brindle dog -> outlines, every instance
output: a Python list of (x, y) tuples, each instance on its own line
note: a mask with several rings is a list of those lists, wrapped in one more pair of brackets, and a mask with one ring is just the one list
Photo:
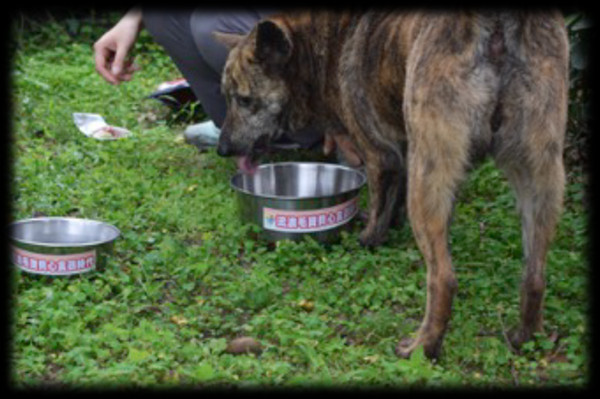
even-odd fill
[[(451, 305), (457, 286), (448, 245), (448, 233), (454, 195), (468, 168), (489, 153), (514, 187), (521, 216), (525, 269), (522, 285), (520, 326), (510, 337), (515, 348), (542, 330), (546, 254), (561, 211), (565, 177), (562, 158), (567, 111), (568, 70), (568, 42), (563, 20), (558, 12), (467, 11), (463, 12), (379, 12), (355, 13), (297, 11), (279, 14), (262, 21), (247, 36), (215, 35), (231, 49), (222, 80), (228, 108), (218, 147), (219, 155), (238, 155), (253, 160), (279, 134), (313, 126), (346, 145), (351, 141), (365, 166), (369, 190), (369, 218), (359, 240), (365, 245), (377, 245), (383, 240), (395, 210), (406, 201), (410, 224), (427, 266), (427, 299), (424, 319), (414, 339), (400, 341), (395, 351), (405, 358), (420, 344), (429, 358), (438, 357), (451, 312)], [(405, 195), (397, 195), (406, 183)]]

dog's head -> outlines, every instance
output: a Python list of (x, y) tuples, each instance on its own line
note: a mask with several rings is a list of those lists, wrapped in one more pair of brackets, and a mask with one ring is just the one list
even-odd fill
[(284, 111), (290, 100), (291, 93), (283, 77), (282, 72), (290, 58), (293, 50), (289, 32), (281, 24), (268, 20), (260, 22), (247, 36), (214, 32), (217, 40), (229, 47), (230, 51), (224, 70), (222, 80), (222, 90), (227, 102), (227, 114), (221, 130), (217, 151), (220, 156), (236, 156), (245, 158), (246, 165), (251, 165), (256, 158), (268, 148), (270, 142), (282, 134), (285, 122)]

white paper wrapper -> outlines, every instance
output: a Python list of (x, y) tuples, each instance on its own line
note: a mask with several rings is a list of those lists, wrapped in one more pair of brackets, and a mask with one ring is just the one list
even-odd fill
[(102, 116), (97, 114), (83, 113), (73, 113), (74, 122), (81, 132), (87, 136), (100, 140), (114, 140), (128, 136), (132, 133), (128, 130), (123, 128), (108, 125)]
[(176, 89), (181, 88), (185, 88), (189, 87), (187, 80), (183, 78), (182, 78), (177, 79), (172, 81), (164, 82), (158, 85), (157, 90), (158, 91), (164, 91)]

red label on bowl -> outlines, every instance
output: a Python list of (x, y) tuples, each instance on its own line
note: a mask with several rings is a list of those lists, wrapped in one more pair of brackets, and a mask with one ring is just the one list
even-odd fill
[(358, 211), (358, 196), (344, 203), (328, 208), (300, 211), (302, 210), (282, 210), (270, 208), (263, 208), (263, 227), (268, 230), (286, 232), (305, 233), (323, 231), (328, 230), (343, 225), (355, 216)]
[(69, 275), (87, 272), (93, 269), (96, 263), (96, 250), (76, 254), (62, 255), (39, 254), (20, 249), (13, 246), (12, 251), (13, 262), (16, 266), (25, 271), (31, 273), (49, 275)]

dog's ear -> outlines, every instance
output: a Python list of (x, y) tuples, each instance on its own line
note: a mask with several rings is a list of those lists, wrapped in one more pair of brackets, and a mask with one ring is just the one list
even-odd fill
[(245, 36), (241, 34), (229, 33), (215, 31), (211, 33), (215, 39), (219, 42), (224, 45), (230, 50), (238, 44)]
[(255, 55), (258, 61), (274, 65), (285, 63), (290, 57), (292, 53), (292, 43), (289, 30), (284, 26), (269, 20), (258, 22), (257, 26)]

